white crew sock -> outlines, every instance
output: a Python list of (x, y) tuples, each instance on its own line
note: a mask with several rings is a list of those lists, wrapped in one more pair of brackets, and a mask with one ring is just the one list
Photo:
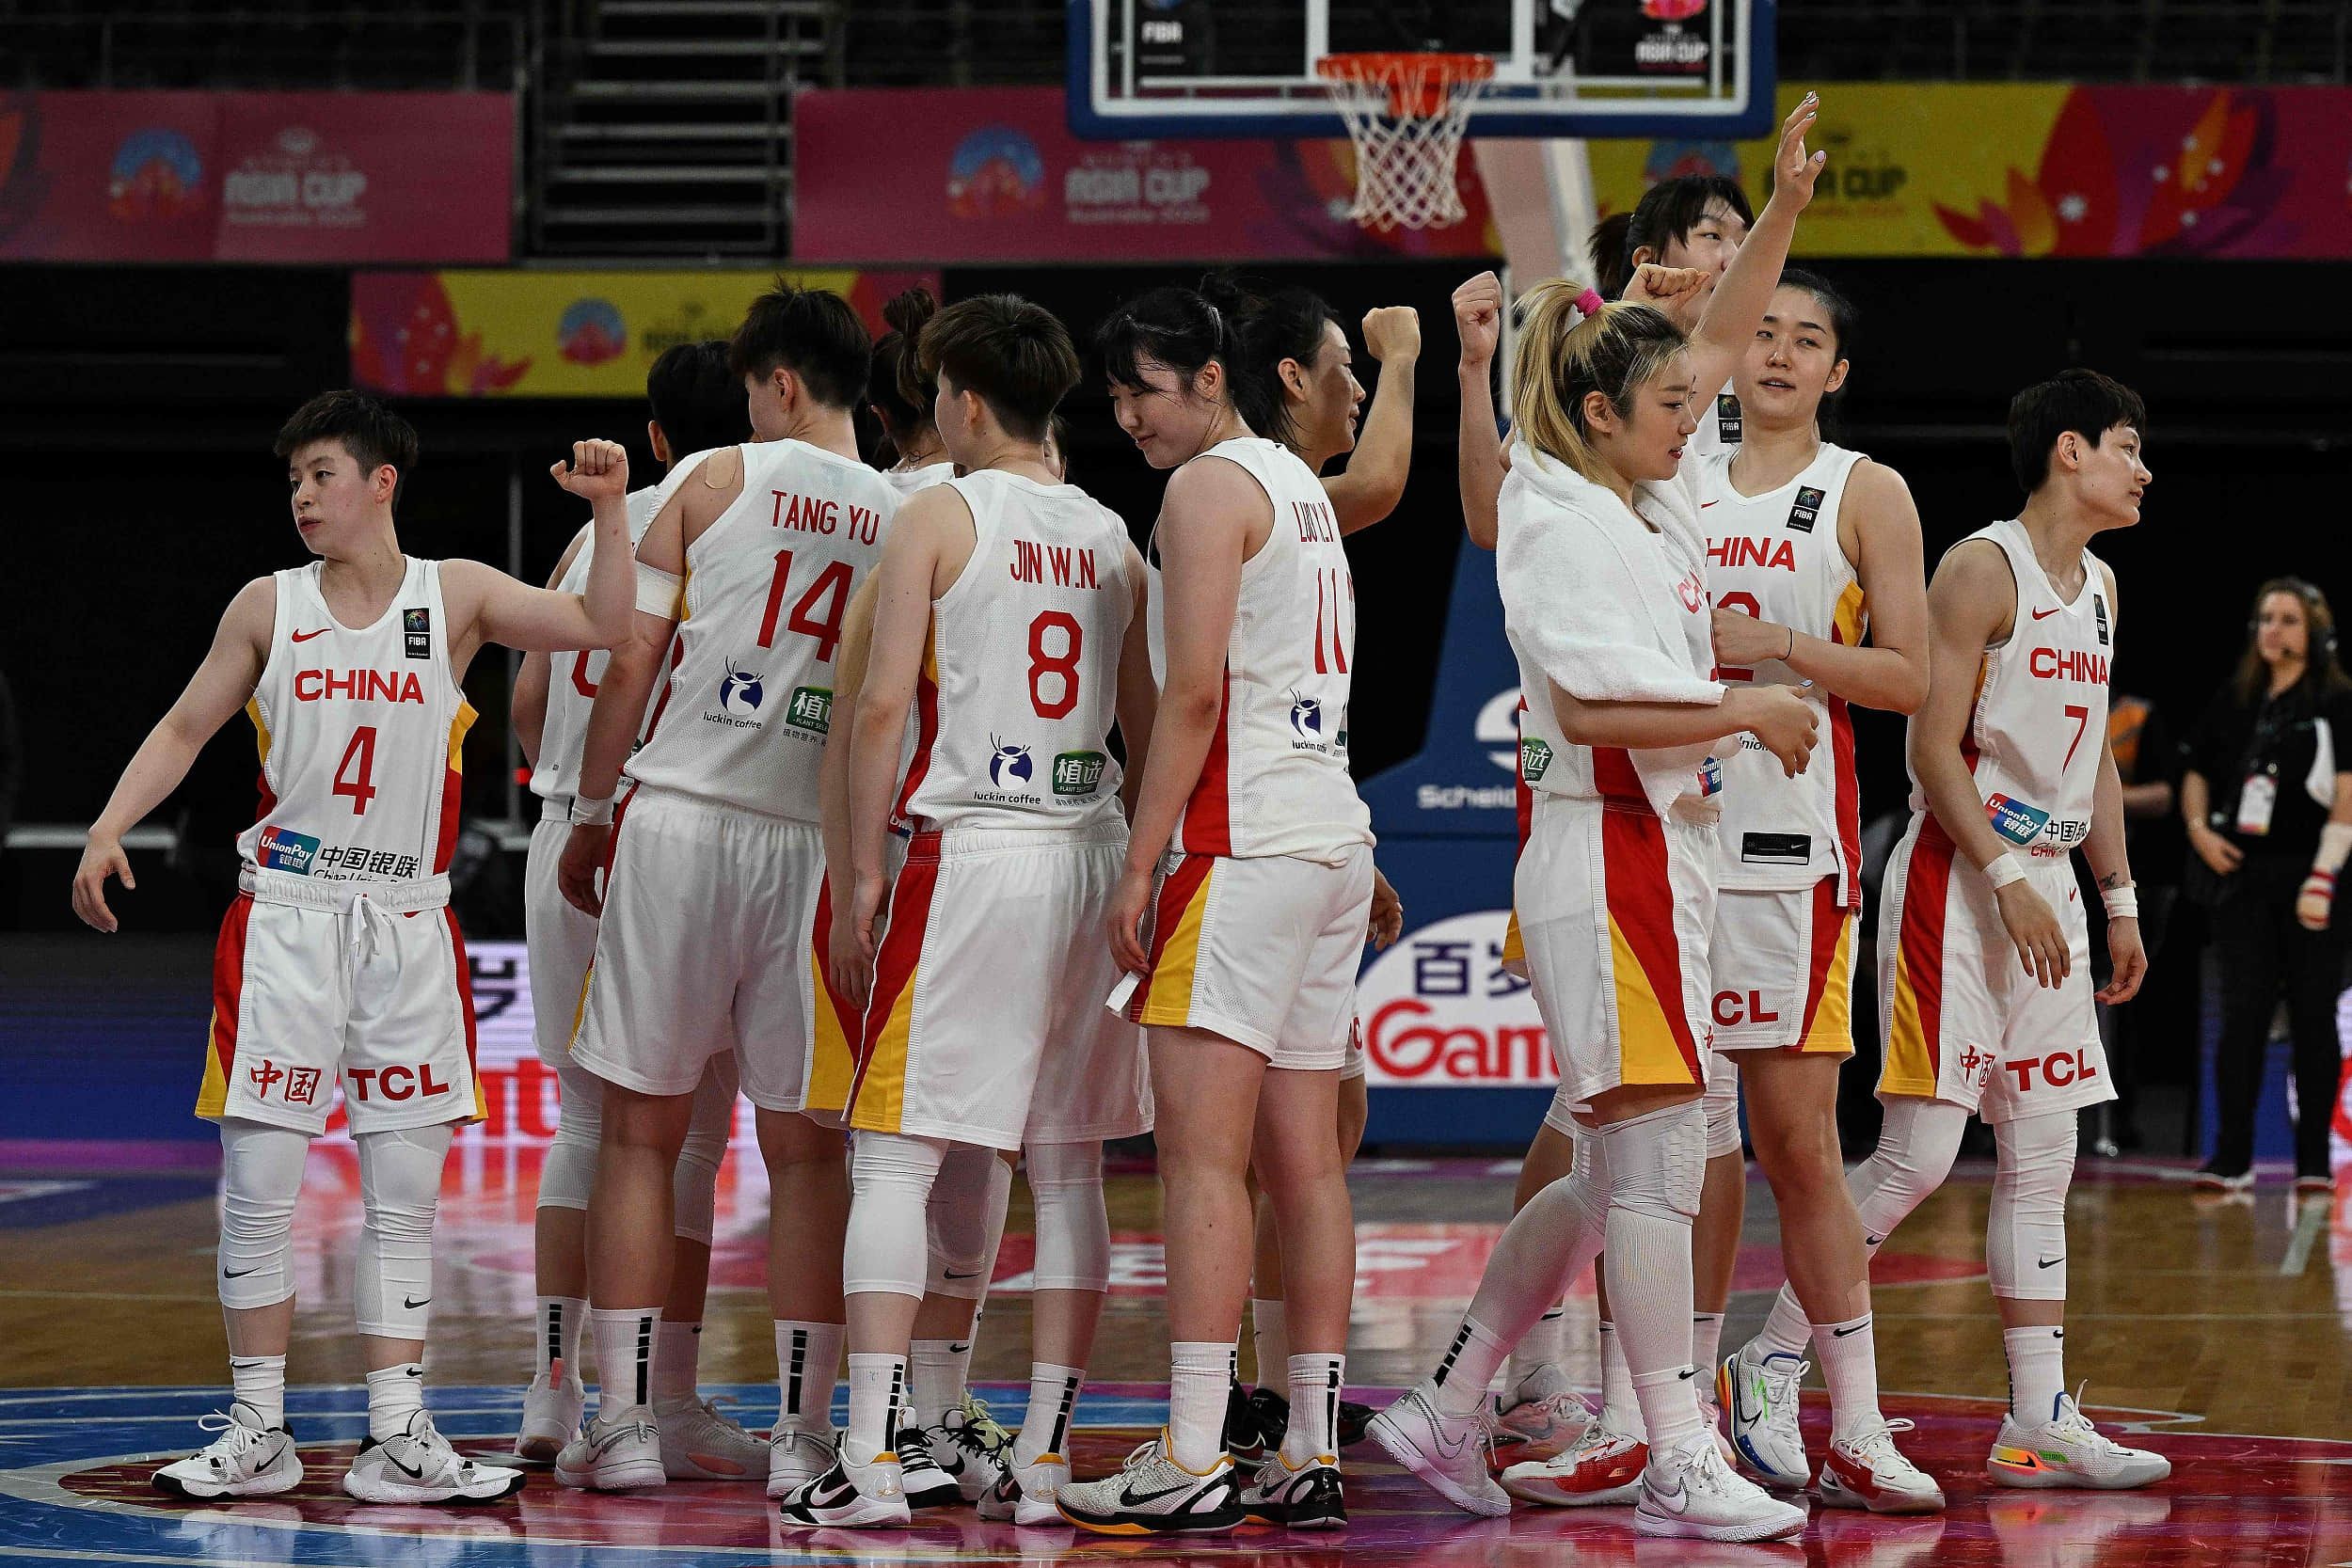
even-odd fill
[(1831, 1403), (1833, 1443), (1883, 1423), (1879, 1408), (1872, 1314), (1866, 1313), (1844, 1323), (1815, 1325), (1814, 1339)]
[(659, 1315), (657, 1307), (637, 1308), (591, 1308), (591, 1322), (599, 1375), (597, 1419), (612, 1419), (624, 1408), (651, 1404), (651, 1370)]
[(588, 1302), (583, 1298), (539, 1296), (537, 1300), (537, 1332), (534, 1352), (534, 1373), (555, 1382), (582, 1383), (579, 1351), (588, 1322)]
[(1170, 1454), (1177, 1464), (1197, 1474), (1207, 1472), (1224, 1451), (1224, 1421), (1238, 1346), (1231, 1342), (1187, 1341), (1171, 1343), (1170, 1411), (1168, 1428)]
[(2022, 1426), (2038, 1427), (2054, 1419), (2058, 1397), (2064, 1392), (2063, 1327), (2033, 1326), (2009, 1329), (2002, 1338), (2009, 1370), (2011, 1415)]
[(1601, 1419), (1610, 1431), (1646, 1441), (1646, 1425), (1632, 1388), (1631, 1376), (1621, 1340), (1611, 1319), (1601, 1319), (1597, 1325), (1600, 1349), (1602, 1402)]
[(285, 1424), (284, 1402), (286, 1358), (284, 1354), (262, 1356), (230, 1356), (233, 1399), (245, 1402), (258, 1413), (265, 1429), (282, 1428)]
[(1693, 1314), (1692, 1333), (1692, 1364), (1702, 1371), (1703, 1396), (1710, 1401), (1714, 1371), (1721, 1358), (1720, 1341), (1724, 1320), (1723, 1313), (1700, 1313)]
[(960, 1402), (961, 1391), (960, 1370), (962, 1358), (955, 1353), (956, 1340), (924, 1339), (911, 1343), (909, 1394), (910, 1418), (914, 1425), (929, 1429), (940, 1426), (946, 1413)]
[(1506, 1364), (1503, 1376), (1505, 1400), (1529, 1377), (1544, 1366), (1564, 1366), (1568, 1355), (1569, 1329), (1566, 1307), (1563, 1304), (1550, 1307), (1522, 1338)]
[(1290, 1416), (1280, 1455), (1295, 1467), (1319, 1455), (1336, 1456), (1338, 1410), (1344, 1376), (1344, 1354), (1307, 1353), (1289, 1356), (1287, 1366)]
[(908, 1359), (897, 1355), (850, 1352), (849, 1355), (850, 1410), (845, 1452), (852, 1462), (862, 1465), (872, 1464), (878, 1454), (895, 1450), (898, 1415), (905, 1393)]
[(409, 1362), (368, 1372), (366, 1379), (370, 1442), (381, 1442), (405, 1432), (413, 1416), (423, 1409), (423, 1368), (421, 1362)]
[(1484, 1404), (1492, 1377), (1506, 1356), (1502, 1340), (1473, 1316), (1465, 1316), (1450, 1349), (1429, 1379), (1434, 1390), (1434, 1402), (1440, 1415), (1462, 1419), (1477, 1413)]
[(1027, 1408), (1012, 1450), (1015, 1468), (1036, 1463), (1041, 1456), (1051, 1453), (1067, 1460), (1070, 1422), (1084, 1377), (1084, 1370), (1043, 1363), (1032, 1363)]
[(694, 1398), (698, 1376), (699, 1344), (703, 1325), (699, 1323), (675, 1323), (665, 1318), (658, 1325), (652, 1381), (653, 1402), (658, 1409), (680, 1407)]
[(1791, 1287), (1783, 1283), (1763, 1326), (1751, 1345), (1759, 1357), (1776, 1354), (1802, 1358), (1810, 1341), (1812, 1329), (1805, 1313)]
[(832, 1406), (840, 1373), (847, 1335), (846, 1324), (772, 1319), (779, 1374), (780, 1401), (777, 1429), (815, 1433), (832, 1441)]

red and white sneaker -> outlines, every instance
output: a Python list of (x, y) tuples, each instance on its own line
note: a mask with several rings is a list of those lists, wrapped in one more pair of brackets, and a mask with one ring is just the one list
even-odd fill
[(1815, 1491), (1822, 1506), (1859, 1509), (1881, 1514), (1928, 1513), (1941, 1511), (1947, 1503), (1939, 1485), (1898, 1450), (1893, 1433), (1913, 1429), (1911, 1420), (1898, 1419), (1883, 1422), (1833, 1445), (1823, 1460)]
[(1553, 1507), (1628, 1505), (1639, 1501), (1642, 1476), (1650, 1456), (1646, 1442), (1611, 1430), (1603, 1420), (1596, 1420), (1571, 1447), (1548, 1459), (1518, 1463), (1503, 1469), (1499, 1480), (1506, 1492), (1523, 1500)]

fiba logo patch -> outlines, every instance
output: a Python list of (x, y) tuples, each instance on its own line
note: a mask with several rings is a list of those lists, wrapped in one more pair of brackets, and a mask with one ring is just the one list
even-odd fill
[(991, 739), (994, 751), (989, 765), (991, 783), (999, 791), (1010, 791), (1025, 787), (1033, 777), (1033, 767), (1028, 747), (1009, 744), (992, 735)]
[(1320, 743), (1322, 739), (1322, 705), (1320, 700), (1293, 691), (1290, 718), (1291, 726), (1297, 739), (1310, 743)]
[(723, 711), (735, 718), (750, 718), (755, 716), (763, 702), (764, 690), (758, 674), (738, 671), (729, 660), (719, 691), (719, 703)]

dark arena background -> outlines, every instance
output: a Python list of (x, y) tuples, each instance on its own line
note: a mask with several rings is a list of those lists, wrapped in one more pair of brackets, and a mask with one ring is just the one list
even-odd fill
[[(2119, 582), (2114, 740), (2135, 784), (2178, 782), (2184, 747), (2245, 652), (2259, 584), (2293, 575), (2342, 604), (2352, 584), (2352, 5), (2335, 0), (0, 0), (0, 1560), (65, 1563), (564, 1564), (1099, 1561), (1931, 1565), (2307, 1565), (2352, 1562), (2352, 1100), (2296, 1105), (2283, 1012), (2261, 1069), (2251, 1186), (2206, 1191), (2225, 968), (2174, 803), (2131, 825), (2140, 898), (2168, 910), (2145, 990), (2105, 1022), (2120, 1100), (2084, 1112), (2070, 1217), (2072, 1378), (2101, 1426), (2171, 1460), (2169, 1480), (2141, 1492), (2015, 1491), (1988, 1484), (1981, 1453), (2007, 1390), (1982, 1244), (1994, 1167), (1986, 1131), (1874, 1266), (1880, 1384), (1949, 1508), (1912, 1519), (1819, 1509), (1797, 1543), (1748, 1547), (1637, 1538), (1627, 1508), (1460, 1514), (1367, 1444), (1345, 1454), (1353, 1525), (1337, 1540), (1256, 1525), (1225, 1536), (1128, 1541), (929, 1513), (907, 1531), (795, 1533), (757, 1487), (698, 1481), (613, 1497), (562, 1487), (542, 1465), (513, 1497), (464, 1510), (356, 1505), (333, 1482), (367, 1433), (351, 1274), (361, 1229), (358, 1164), (340, 1115), (311, 1148), (295, 1225), (290, 1407), (310, 1479), (283, 1496), (238, 1503), (166, 1497), (147, 1481), (228, 1400), (214, 1272), (220, 1141), (195, 1117), (221, 910), (237, 892), (236, 834), (254, 819), (255, 736), (238, 717), (125, 844), (136, 878), (105, 938), (74, 919), (68, 893), (88, 828), (246, 581), (303, 562), (273, 436), (315, 392), (352, 386), (387, 400), (421, 436), (397, 519), (412, 556), (473, 558), (542, 583), (586, 515), (547, 474), (579, 438), (618, 440), (649, 476), (645, 372), (670, 345), (726, 337), (777, 277), (843, 293), (873, 329), (899, 290), (1026, 295), (1089, 338), (1121, 299), (1225, 267), (1327, 300), (1366, 387), (1413, 377), (1411, 474), (1394, 514), (1345, 542), (1359, 614), (1349, 742), (1405, 931), (1358, 979), (1370, 1125), (1350, 1176), (1358, 1233), (1350, 1395), (1380, 1407), (1443, 1354), (1502, 1227), (1557, 1073), (1529, 991), (1499, 966), (1513, 863), (1517, 691), (1490, 555), (1465, 537), (1453, 289), (1489, 267), (1520, 291), (1660, 178), (1720, 172), (1763, 205), (1778, 119), (1812, 89), (1829, 164), (1790, 253), (1849, 295), (1860, 318), (1828, 435), (1900, 471), (1919, 507), (1927, 559), (2019, 506), (2005, 423), (2010, 394), (2070, 365), (2103, 370), (2146, 400), (2144, 520), (2095, 545)], [(509, 715), (517, 656), (488, 648), (472, 663), (453, 903), (469, 946), (486, 1118), (457, 1135), (439, 1206), (428, 1403), (461, 1453), (509, 1454), (532, 1356), (533, 1196), (557, 1117), (557, 1078), (533, 1051), (523, 854), (540, 813)], [(1349, 216), (1359, 166), (1313, 64), (1375, 50), (1475, 52), (1498, 66), (1453, 176), (1458, 221), (1383, 230)], [(1111, 1148), (1112, 1288), (1073, 1440), (1082, 1477), (1152, 1437), (1167, 1410), (1160, 1194), (1148, 1138)], [(766, 1178), (742, 1103), (720, 1196), (701, 1384), (757, 1433), (775, 1414)], [(1166, 482), (1120, 431), (1092, 356), (1064, 408), (1070, 477), (1147, 537)], [(971, 1378), (1009, 1426), (1023, 1406), (1035, 1252), (1028, 1189), (1017, 1180)], [(1854, 710), (1869, 903), (1906, 808), (1902, 720)], [(1724, 1345), (1753, 1334), (1783, 1275), (1772, 1191), (1754, 1163)], [(1879, 1022), (1867, 941), (1837, 1116), (1850, 1163), (1875, 1145)], [(1356, 325), (1385, 305), (1419, 311), (1419, 359), (1377, 364)], [(1587, 1276), (1569, 1302), (1568, 1378), (1589, 1393), (1601, 1377)], [(2335, 1183), (2296, 1182), (2291, 1113), (2330, 1121)]]

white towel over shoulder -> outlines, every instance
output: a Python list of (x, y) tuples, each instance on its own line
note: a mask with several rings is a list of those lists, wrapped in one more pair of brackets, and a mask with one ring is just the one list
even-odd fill
[[(1695, 494), (1683, 481), (1637, 486), (1638, 517), (1615, 494), (1521, 441), (1515, 445), (1499, 501), (1498, 575), (1508, 636), (1515, 649), (1571, 695), (1585, 701), (1643, 701), (1719, 705), (1725, 688), (1713, 679), (1708, 619), (1693, 619), (1681, 599), (1694, 578), (1703, 585), (1705, 546)], [(1662, 814), (1688, 789), (1710, 745), (1631, 752), (1654, 807)]]

